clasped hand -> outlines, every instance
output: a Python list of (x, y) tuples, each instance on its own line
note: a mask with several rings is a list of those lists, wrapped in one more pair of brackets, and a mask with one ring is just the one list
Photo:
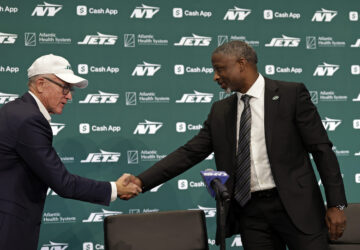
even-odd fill
[(141, 188), (142, 184), (140, 179), (130, 174), (124, 174), (116, 181), (117, 193), (118, 197), (124, 200), (127, 200), (132, 198), (138, 195), (142, 190)]

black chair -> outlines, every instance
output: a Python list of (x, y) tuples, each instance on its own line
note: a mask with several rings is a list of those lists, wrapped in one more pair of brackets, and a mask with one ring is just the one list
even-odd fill
[(333, 250), (359, 250), (360, 248), (360, 204), (358, 203), (353, 203), (348, 205), (348, 207), (344, 210), (347, 218), (347, 223), (345, 231), (342, 237), (335, 241), (331, 241), (330, 244), (330, 249)]
[(178, 211), (172, 211), (137, 214), (124, 214), (105, 217), (104, 223), (105, 250), (208, 250), (208, 242), (205, 218), (203, 210), (182, 210)]

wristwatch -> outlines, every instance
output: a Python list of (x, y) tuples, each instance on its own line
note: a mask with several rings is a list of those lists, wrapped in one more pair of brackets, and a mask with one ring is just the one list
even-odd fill
[(338, 210), (343, 211), (344, 210), (346, 206), (342, 204), (341, 205), (337, 205), (335, 206)]

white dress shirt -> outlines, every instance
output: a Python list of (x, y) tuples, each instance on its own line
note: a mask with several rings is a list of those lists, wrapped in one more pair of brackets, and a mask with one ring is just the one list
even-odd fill
[(31, 95), (35, 100), (41, 113), (42, 113), (45, 118), (49, 123), (49, 125), (51, 121), (51, 117), (49, 113), (40, 100), (30, 91), (28, 91), (29, 95), (30, 93)]
[[(260, 74), (259, 74), (258, 78), (247, 92), (247, 95), (251, 96), (249, 101), (251, 113), (251, 124), (250, 147), (251, 171), (251, 192), (269, 189), (276, 187), (271, 170), (266, 147), (265, 138), (264, 115), (264, 105), (265, 83), (264, 77)], [(237, 124), (237, 146), (238, 143), (240, 120), (242, 112), (244, 108), (244, 104), (241, 99), (242, 93), (237, 92), (238, 99)]]
[[(27, 92), (35, 99), (35, 100), (41, 113), (42, 113), (45, 118), (49, 123), (49, 125), (51, 121), (51, 117), (49, 113), (40, 100), (30, 91)], [(117, 190), (116, 183), (114, 182), (110, 182), (112, 190), (111, 197), (111, 202), (116, 200), (117, 196)]]

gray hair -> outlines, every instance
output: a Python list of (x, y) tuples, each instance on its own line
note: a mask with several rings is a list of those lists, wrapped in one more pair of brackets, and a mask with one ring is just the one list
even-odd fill
[(35, 83), (38, 78), (43, 77), (48, 77), (52, 75), (53, 74), (41, 74), (33, 76), (28, 79), (28, 85), (29, 87)]
[(234, 40), (236, 41), (232, 41), (225, 43), (218, 47), (214, 50), (213, 54), (218, 54), (216, 53), (234, 56), (238, 59), (243, 58), (244, 58), (249, 62), (253, 62), (251, 63), (257, 64), (258, 60), (257, 55), (254, 49), (244, 41)]

